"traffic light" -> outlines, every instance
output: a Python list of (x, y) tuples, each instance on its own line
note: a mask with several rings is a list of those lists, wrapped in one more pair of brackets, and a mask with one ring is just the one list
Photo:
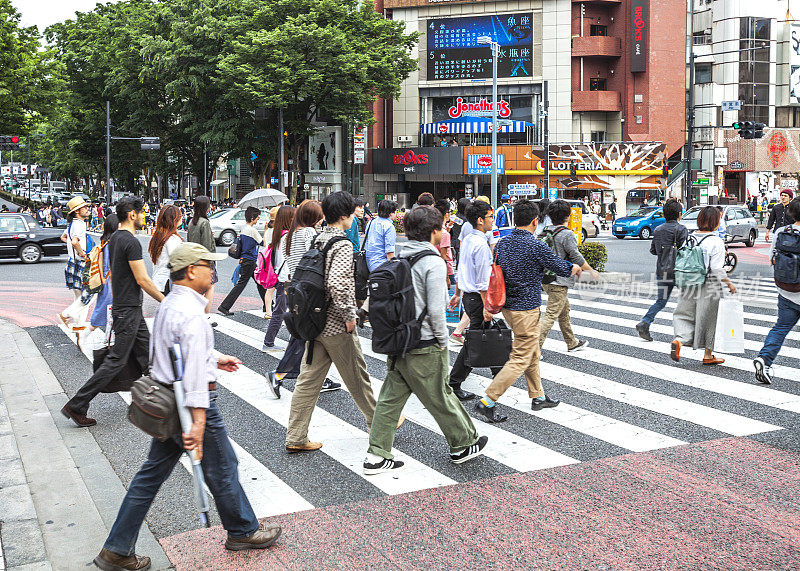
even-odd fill
[(571, 162), (570, 165), (570, 177), (575, 178), (577, 175), (577, 171), (576, 164), (573, 162)]
[(19, 149), (19, 136), (12, 136), (2, 135), (0, 138), (0, 151), (11, 151)]
[(763, 130), (766, 124), (753, 122), (748, 121), (738, 122), (733, 123), (733, 127), (743, 139), (754, 139), (763, 137)]
[(665, 160), (664, 164), (663, 162), (662, 171), (662, 177), (667, 178), (669, 175), (669, 169), (668, 165)]

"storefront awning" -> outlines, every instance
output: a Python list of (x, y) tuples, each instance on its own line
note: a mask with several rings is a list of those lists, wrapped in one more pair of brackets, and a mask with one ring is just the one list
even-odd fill
[(213, 186), (221, 185), (230, 182), (226, 179), (216, 179), (212, 181), (211, 181), (210, 185)]
[[(436, 134), (440, 135), (453, 134), (492, 133), (492, 119), (479, 117), (462, 117), (439, 122), (422, 124), (421, 127), (423, 134)], [(513, 133), (519, 133), (526, 132), (527, 128), (534, 127), (533, 123), (521, 121), (513, 121), (505, 119), (499, 119), (498, 132)]]

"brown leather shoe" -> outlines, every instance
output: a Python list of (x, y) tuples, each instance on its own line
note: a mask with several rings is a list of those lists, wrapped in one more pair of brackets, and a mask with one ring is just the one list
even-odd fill
[(94, 560), (95, 565), (105, 571), (143, 571), (149, 569), (151, 565), (151, 561), (149, 557), (136, 555), (124, 556), (113, 552), (103, 548), (100, 553)]
[(300, 452), (313, 451), (319, 450), (322, 446), (322, 443), (316, 442), (307, 441), (304, 445), (286, 445), (287, 452), (292, 453)]
[(70, 408), (68, 404), (65, 404), (63, 408), (61, 409), (61, 413), (67, 418), (72, 420), (80, 427), (88, 427), (93, 426), (97, 424), (96, 420), (85, 415), (77, 413)]
[(702, 360), (702, 364), (705, 365), (716, 365), (724, 363), (726, 361), (723, 359), (717, 357), (713, 355), (709, 358), (703, 358)]
[(251, 536), (244, 538), (231, 538), (229, 535), (225, 543), (226, 549), (236, 551), (254, 549), (263, 549), (268, 547), (274, 543), (280, 535), (282, 530), (280, 526), (265, 523), (261, 523), (259, 529)]
[(670, 355), (673, 361), (680, 362), (680, 351), (682, 346), (681, 342), (677, 340), (673, 340), (671, 344), (671, 353)]

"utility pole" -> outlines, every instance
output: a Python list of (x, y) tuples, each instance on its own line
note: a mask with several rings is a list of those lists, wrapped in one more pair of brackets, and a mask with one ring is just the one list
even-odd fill
[(286, 194), (284, 180), (284, 163), (285, 157), (284, 136), (283, 113), (282, 107), (279, 111), (279, 139), (280, 143), (279, 148), (279, 189), (282, 193)]
[(545, 182), (547, 195), (542, 198), (549, 198), (550, 181), (549, 156), (549, 106), (548, 81), (544, 79), (543, 84), (544, 134), (544, 139), (545, 157), (544, 162)]
[(498, 96), (497, 92), (498, 74), (499, 44), (496, 42), (492, 42), (491, 46), (493, 57), (492, 102), (492, 150), (491, 173), (491, 199), (493, 208), (497, 208), (499, 203), (498, 200), (498, 183), (497, 160), (497, 141), (498, 119)]
[(694, 103), (695, 97), (694, 87), (695, 79), (695, 70), (693, 44), (693, 3), (690, 3), (689, 28), (687, 35), (687, 40), (689, 52), (689, 87), (687, 117), (687, 140), (686, 165), (684, 183), (684, 193), (683, 202), (685, 207), (688, 207), (690, 199), (692, 186), (693, 141), (694, 137), (695, 109)]
[(30, 172), (31, 168), (30, 161), (30, 152), (31, 136), (32, 135), (28, 134), (27, 139), (27, 163), (26, 167), (27, 179), (27, 197), (30, 202), (31, 197)]
[(110, 159), (111, 148), (110, 125), (110, 101), (106, 101), (106, 204), (110, 205), (112, 204), (111, 183), (110, 172), (111, 174)]
[(204, 195), (208, 195), (207, 174), (207, 142), (204, 141), (204, 149), (203, 156), (204, 164), (203, 179)]

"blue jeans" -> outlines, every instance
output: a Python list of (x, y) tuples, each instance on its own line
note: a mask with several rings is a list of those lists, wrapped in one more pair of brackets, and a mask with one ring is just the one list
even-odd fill
[[(206, 412), (206, 424), (203, 442), (203, 457), (201, 463), (206, 483), (213, 497), (224, 528), (233, 539), (251, 536), (259, 527), (259, 523), (239, 481), (238, 474), (238, 461), (230, 443), (222, 418), (216, 406), (216, 393), (211, 392), (212, 400)], [(125, 556), (133, 554), (141, 525), (161, 485), (169, 476), (184, 450), (179, 436), (163, 442), (153, 439), (147, 459), (131, 482), (104, 547), (112, 552)], [(185, 502), (193, 504), (193, 490), (185, 489)]]
[(659, 280), (657, 283), (658, 292), (656, 301), (649, 309), (641, 321), (651, 325), (657, 314), (664, 309), (675, 286), (674, 282), (670, 281), (665, 281)]
[(287, 308), (287, 301), (285, 291), (285, 284), (278, 282), (275, 286), (275, 297), (274, 308), (266, 332), (264, 340), (264, 344), (272, 345), (273, 344), (283, 322)]
[(779, 351), (787, 335), (794, 327), (800, 318), (800, 305), (796, 304), (782, 296), (778, 295), (778, 310), (777, 321), (765, 338), (764, 345), (758, 355), (763, 358), (766, 366), (771, 366)]

